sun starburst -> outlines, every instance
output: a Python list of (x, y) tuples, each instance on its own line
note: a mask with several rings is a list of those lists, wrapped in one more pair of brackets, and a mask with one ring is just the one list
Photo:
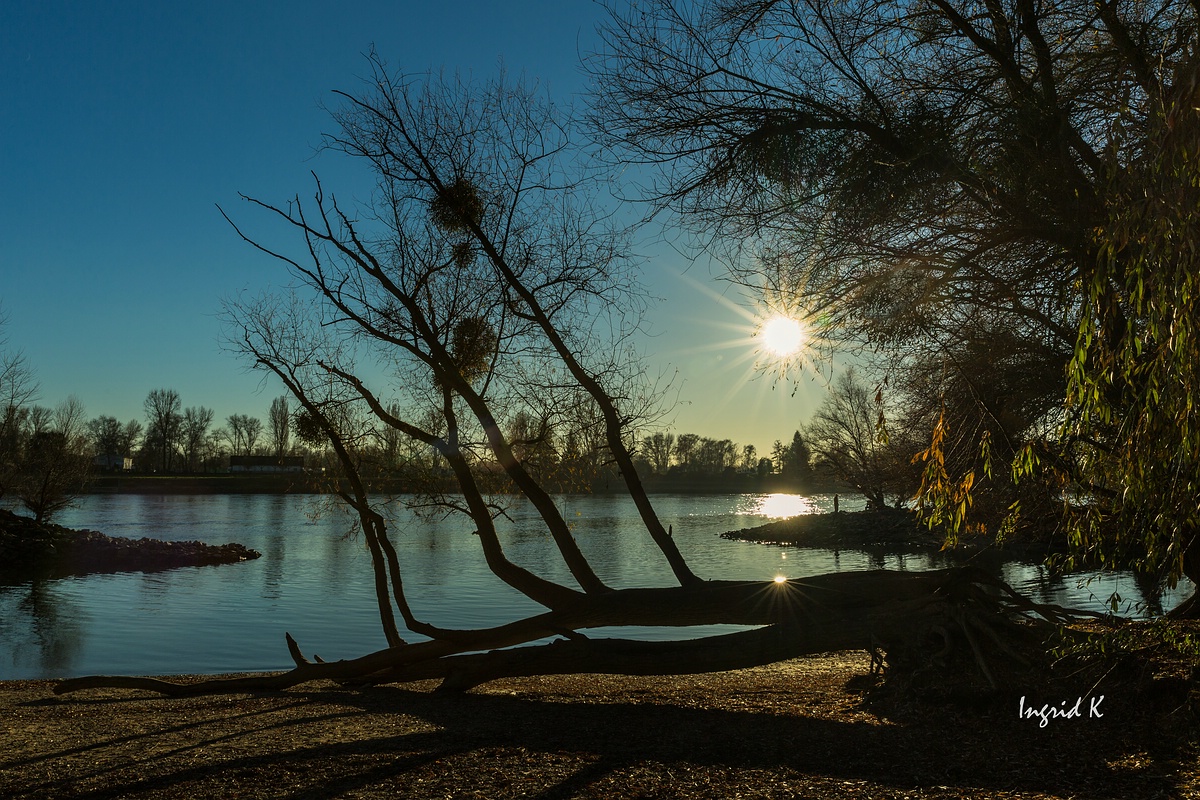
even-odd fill
[(764, 320), (759, 329), (757, 335), (761, 342), (762, 349), (774, 356), (780, 358), (785, 358), (793, 356), (805, 346), (806, 340), (805, 330), (802, 322), (793, 317), (780, 314), (772, 316)]

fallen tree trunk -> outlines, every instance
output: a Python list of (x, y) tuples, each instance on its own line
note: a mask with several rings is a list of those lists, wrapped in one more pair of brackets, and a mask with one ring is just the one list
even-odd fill
[[(288, 636), (295, 668), (283, 673), (180, 684), (152, 678), (96, 676), (63, 680), (54, 690), (60, 694), (91, 688), (143, 689), (173, 696), (233, 692), (277, 691), (318, 679), (360, 685), (441, 678), (445, 689), (466, 689), (503, 676), (600, 672), (620, 674), (688, 674), (758, 666), (809, 654), (859, 648), (887, 654), (889, 663), (912, 663), (942, 657), (955, 648), (968, 650), (990, 681), (988, 662), (998, 652), (1019, 658), (1004, 641), (1018, 629), (1013, 620), (1033, 614), (1045, 624), (1067, 620), (1073, 612), (1027, 602), (998, 580), (975, 568), (930, 572), (878, 571), (835, 573), (781, 582), (709, 582), (683, 587), (621, 590), (602, 595), (587, 595), (569, 606), (493, 628), (470, 631), (435, 629), (431, 640), (390, 647), (358, 658), (333, 662), (310, 662)], [(687, 626), (707, 624), (756, 625), (759, 629), (683, 641), (649, 642), (615, 639), (590, 640), (578, 631), (604, 626)], [(565, 639), (548, 644), (529, 644), (554, 635)]]

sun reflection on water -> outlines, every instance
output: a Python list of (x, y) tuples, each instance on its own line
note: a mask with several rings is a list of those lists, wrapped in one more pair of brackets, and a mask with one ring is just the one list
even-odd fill
[(782, 519), (795, 516), (816, 513), (818, 509), (814, 501), (807, 496), (781, 493), (773, 493), (758, 498), (756, 506), (749, 509), (748, 513), (773, 519)]

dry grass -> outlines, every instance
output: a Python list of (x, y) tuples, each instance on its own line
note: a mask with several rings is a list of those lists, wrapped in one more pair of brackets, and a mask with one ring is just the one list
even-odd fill
[(839, 653), (750, 670), (699, 676), (636, 678), (590, 675), (496, 681), (465, 695), (434, 694), (432, 683), (351, 691), (326, 683), (277, 694), (165, 699), (109, 689), (56, 698), (48, 681), (0, 682), (0, 797), (13, 798), (393, 798), (949, 798), (1121, 798), (1194, 797), (1199, 769), (1185, 740), (1163, 729), (1172, 713), (1140, 698), (1106, 698), (1104, 719), (1058, 720), (1043, 728), (1017, 717), (1018, 686), (999, 699), (875, 710), (862, 701), (868, 663), (865, 653)]

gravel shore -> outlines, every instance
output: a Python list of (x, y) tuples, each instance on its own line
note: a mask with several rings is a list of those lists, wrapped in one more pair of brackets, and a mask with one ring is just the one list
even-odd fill
[(1015, 694), (1011, 699), (904, 706), (883, 711), (862, 694), (871, 684), (866, 653), (847, 652), (786, 662), (768, 667), (707, 675), (654, 678), (588, 675), (499, 680), (465, 694), (435, 694), (431, 683), (352, 690), (320, 683), (277, 694), (165, 699), (133, 692), (101, 690), (57, 697), (50, 681), (0, 682), (0, 798), (550, 798), (1110, 798), (1198, 797), (1195, 753), (1158, 728), (1162, 719), (1136, 715), (1137, 698), (1108, 698), (1104, 718), (1056, 720), (1042, 729), (1034, 719), (1019, 720)]

